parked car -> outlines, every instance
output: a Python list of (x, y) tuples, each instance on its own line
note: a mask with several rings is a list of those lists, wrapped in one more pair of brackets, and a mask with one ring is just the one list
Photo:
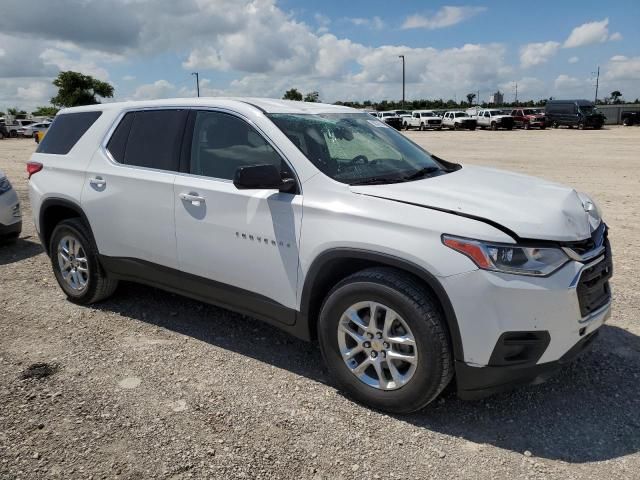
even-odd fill
[(46, 131), (49, 127), (51, 123), (49, 122), (43, 122), (39, 123), (34, 123), (21, 128), (16, 131), (19, 136), (27, 137), (31, 138), (34, 137), (36, 132), (41, 132)]
[(531, 108), (521, 108), (512, 110), (510, 114), (514, 120), (514, 126), (526, 129), (535, 128), (546, 129), (546, 119), (544, 113), (541, 109)]
[(589, 127), (596, 129), (600, 129), (604, 123), (605, 117), (602, 113), (598, 112), (593, 103), (587, 100), (549, 100), (545, 106), (545, 112), (548, 124), (556, 128), (560, 126), (566, 126), (570, 128), (575, 126), (579, 129), (583, 129)]
[(514, 125), (514, 119), (511, 115), (505, 114), (502, 110), (494, 109), (483, 109), (478, 111), (477, 115), (475, 117), (480, 128), (489, 128), (492, 130), (497, 130), (501, 128), (512, 130)]
[(437, 397), (455, 376), (459, 396), (472, 399), (518, 384), (541, 381), (591, 344), (610, 312), (612, 263), (606, 226), (593, 199), (573, 188), (515, 173), (452, 163), (429, 154), (400, 133), (349, 107), (278, 100), (196, 98), (92, 105), (62, 110), (27, 166), (33, 218), (56, 279), (70, 301), (89, 305), (113, 295), (120, 280), (137, 281), (255, 316), (306, 340), (317, 340), (332, 379), (353, 398), (375, 408), (402, 414), (420, 409)]
[(401, 116), (397, 115), (395, 111), (383, 111), (378, 113), (378, 118), (385, 123), (397, 130), (401, 130), (402, 126), (402, 121)]
[(22, 227), (22, 221), (20, 205), (18, 197), (9, 180), (4, 173), (0, 170), (0, 243), (4, 243), (17, 239), (21, 233)]
[(621, 120), (623, 125), (626, 126), (636, 125), (640, 125), (640, 111), (623, 111), (621, 114)]
[(407, 120), (404, 126), (407, 129), (415, 128), (419, 130), (432, 129), (442, 130), (442, 118), (435, 115), (433, 111), (425, 110), (417, 110), (412, 112), (412, 115)]
[(451, 129), (457, 130), (462, 129), (475, 130), (477, 126), (477, 120), (474, 118), (468, 116), (465, 112), (459, 111), (447, 111), (442, 118), (442, 126)]
[(19, 135), (18, 131), (34, 123), (32, 120), (25, 120), (19, 119), (9, 123), (4, 124), (9, 132), (9, 137), (16, 137)]
[(9, 130), (7, 128), (4, 124), (0, 124), (0, 140), (7, 138), (10, 136)]

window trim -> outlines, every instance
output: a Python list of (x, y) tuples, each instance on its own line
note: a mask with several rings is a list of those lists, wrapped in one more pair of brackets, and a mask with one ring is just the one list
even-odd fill
[[(302, 183), (292, 163), (284, 153), (266, 133), (251, 119), (240, 113), (230, 109), (222, 107), (204, 106), (179, 106), (174, 105), (170, 106), (134, 107), (126, 108), (120, 111), (107, 131), (100, 145), (100, 149), (103, 154), (114, 166), (118, 167), (142, 170), (185, 177), (190, 177), (218, 182), (233, 183), (233, 180), (219, 178), (194, 174), (187, 172), (167, 170), (123, 164), (114, 159), (107, 147), (109, 142), (116, 129), (126, 114), (133, 112), (139, 112), (153, 110), (188, 110), (189, 113), (186, 120), (182, 137), (182, 143), (180, 151), (179, 168), (183, 168), (182, 161), (181, 162), (185, 147), (185, 137), (188, 133), (189, 119), (191, 115), (200, 111), (204, 111), (224, 113), (234, 116), (248, 124), (255, 129), (258, 134), (281, 156), (282, 160), (286, 162), (295, 178), (297, 187), (296, 192), (292, 195), (298, 195), (302, 194)], [(191, 130), (190, 140), (192, 139), (193, 131), (193, 127)]]

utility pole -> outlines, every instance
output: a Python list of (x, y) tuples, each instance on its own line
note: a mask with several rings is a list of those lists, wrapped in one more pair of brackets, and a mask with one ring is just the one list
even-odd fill
[(518, 100), (518, 85), (516, 81), (515, 86), (515, 103), (517, 106)]
[(476, 102), (478, 106), (481, 104), (480, 99), (480, 92), (478, 89), (477, 94), (477, 98), (476, 96), (477, 101)]
[(595, 97), (594, 104), (597, 104), (597, 100), (599, 83), (599, 65), (597, 68), (597, 72), (595, 93)]
[(404, 108), (405, 102), (405, 57), (406, 56), (402, 55), (397, 56), (402, 59), (402, 108)]
[(194, 75), (196, 79), (196, 83), (197, 97), (200, 97), (199, 80), (199, 72), (192, 72), (192, 75)]

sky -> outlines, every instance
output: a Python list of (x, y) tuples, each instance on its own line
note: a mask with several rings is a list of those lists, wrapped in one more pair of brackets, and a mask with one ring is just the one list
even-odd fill
[(111, 83), (115, 88), (114, 101), (195, 96), (195, 70), (200, 74), (201, 95), (280, 97), (292, 86), (303, 92), (318, 91), (322, 101), (400, 99), (402, 94), (402, 66), (399, 54), (406, 57), (406, 99), (464, 99), (468, 93), (480, 91), (480, 100), (486, 100), (497, 89), (505, 93), (505, 101), (514, 100), (516, 83), (519, 100), (547, 98), (594, 98), (595, 72), (600, 66), (600, 99), (617, 89), (630, 101), (640, 96), (640, 0), (585, 1), (581, 0), (518, 2), (512, 1), (466, 2), (414, 0), (323, 0), (88, 0), (24, 1), (0, 0), (0, 112), (14, 106), (28, 110), (47, 104), (56, 91), (50, 83), (60, 70), (80, 71)]

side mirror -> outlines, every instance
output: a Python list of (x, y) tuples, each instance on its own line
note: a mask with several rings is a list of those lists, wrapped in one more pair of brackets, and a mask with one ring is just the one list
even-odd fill
[(274, 189), (282, 192), (291, 193), (295, 191), (296, 183), (293, 178), (282, 178), (279, 170), (273, 164), (265, 164), (261, 165), (255, 165), (240, 167), (236, 170), (234, 177), (234, 186), (238, 189), (242, 190), (247, 189)]

